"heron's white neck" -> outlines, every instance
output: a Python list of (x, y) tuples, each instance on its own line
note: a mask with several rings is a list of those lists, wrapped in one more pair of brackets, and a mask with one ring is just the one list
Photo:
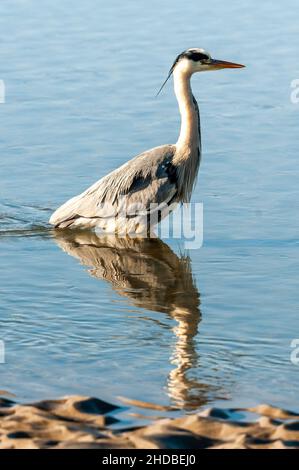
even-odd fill
[(181, 69), (179, 67), (174, 70), (174, 87), (175, 93), (178, 103), (181, 116), (181, 125), (180, 134), (176, 146), (178, 150), (182, 148), (184, 155), (186, 150), (192, 151), (196, 149), (200, 146), (199, 123), (198, 109), (193, 97), (190, 82), (191, 74), (186, 71)]

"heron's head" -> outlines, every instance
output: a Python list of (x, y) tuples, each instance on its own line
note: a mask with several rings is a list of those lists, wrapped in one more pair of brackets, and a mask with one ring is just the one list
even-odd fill
[(160, 92), (167, 81), (173, 73), (180, 72), (190, 76), (195, 73), (199, 72), (217, 70), (228, 68), (241, 68), (246, 67), (243, 65), (226, 61), (213, 59), (210, 54), (206, 50), (199, 48), (192, 48), (184, 51), (177, 56), (170, 70), (167, 78), (163, 84), (159, 91)]

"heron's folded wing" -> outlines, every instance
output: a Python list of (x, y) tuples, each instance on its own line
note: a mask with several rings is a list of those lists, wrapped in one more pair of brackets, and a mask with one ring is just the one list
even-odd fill
[(172, 145), (165, 145), (143, 153), (126, 163), (97, 182), (80, 195), (71, 199), (61, 206), (51, 217), (50, 222), (56, 226), (63, 222), (80, 217), (85, 218), (106, 218), (117, 214), (121, 202), (132, 205), (138, 202), (146, 208), (154, 203), (159, 204), (172, 200), (176, 193), (175, 174), (175, 170), (171, 162), (176, 148)]

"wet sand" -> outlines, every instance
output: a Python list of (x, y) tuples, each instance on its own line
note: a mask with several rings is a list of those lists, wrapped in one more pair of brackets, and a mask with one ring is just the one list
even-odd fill
[[(137, 406), (143, 409), (139, 416), (135, 412), (135, 417), (144, 417), (147, 408), (156, 410), (157, 417), (148, 417), (152, 422), (145, 426), (127, 428), (122, 427), (116, 412), (124, 410), (120, 407), (95, 398), (79, 396), (69, 396), (55, 400), (47, 400), (26, 404), (19, 404), (8, 398), (0, 398), (0, 448), (5, 449), (30, 448), (85, 448), (132, 449), (136, 448), (151, 449), (194, 449), (199, 448), (222, 449), (242, 449), (251, 448), (270, 449), (299, 448), (299, 414), (267, 405), (260, 405), (254, 408), (240, 409), (210, 408), (196, 414), (190, 414), (177, 418), (163, 417), (163, 412), (171, 413), (171, 408), (130, 400), (124, 400), (128, 404)], [(117, 430), (110, 427), (117, 423)]]

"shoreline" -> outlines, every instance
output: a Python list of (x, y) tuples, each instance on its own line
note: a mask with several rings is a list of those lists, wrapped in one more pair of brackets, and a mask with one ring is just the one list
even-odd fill
[[(172, 418), (160, 416), (155, 417), (140, 415), (140, 417), (150, 419), (151, 423), (146, 425), (121, 427), (122, 421), (116, 416), (123, 408), (96, 398), (76, 395), (52, 400), (46, 400), (22, 405), (4, 397), (0, 398), (0, 449), (45, 449), (79, 448), (116, 449), (244, 449), (282, 449), (299, 448), (299, 413), (297, 413), (268, 405), (261, 405), (251, 408), (209, 408), (199, 412)], [(143, 402), (135, 402), (141, 409), (155, 409), (159, 412), (167, 411), (161, 406)], [(244, 415), (247, 419), (252, 413), (252, 419), (244, 421)], [(113, 429), (114, 424), (118, 424), (118, 429)], [(129, 404), (131, 400), (122, 400)]]

